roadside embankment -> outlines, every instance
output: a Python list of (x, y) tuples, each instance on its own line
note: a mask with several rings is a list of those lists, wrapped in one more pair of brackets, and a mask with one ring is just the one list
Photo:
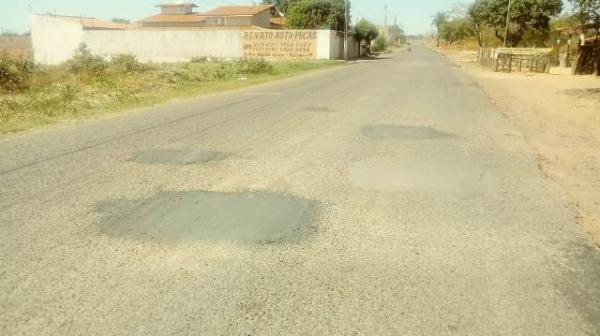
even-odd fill
[(340, 63), (333, 61), (299, 60), (279, 61), (268, 61), (257, 59), (244, 59), (229, 61), (198, 58), (188, 63), (166, 64), (141, 64), (133, 56), (123, 55), (107, 60), (93, 56), (83, 48), (71, 61), (59, 66), (38, 66), (27, 60), (12, 59), (6, 55), (0, 56), (0, 135), (56, 123), (61, 121), (93, 116), (139, 107), (149, 106), (166, 102), (178, 98), (182, 98), (241, 88), (291, 76)]
[(577, 205), (580, 211), (580, 221), (591, 234), (596, 243), (600, 245), (600, 78), (593, 76), (554, 75), (540, 74), (506, 73), (493, 72), (483, 68), (474, 62), (476, 55), (473, 51), (441, 50), (440, 51), (452, 59), (476, 80), (505, 115), (523, 134), (533, 149), (537, 152), (540, 168), (546, 176), (559, 184)]

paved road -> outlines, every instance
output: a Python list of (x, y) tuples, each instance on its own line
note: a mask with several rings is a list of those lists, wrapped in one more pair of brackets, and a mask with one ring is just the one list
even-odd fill
[(0, 141), (0, 260), (0, 335), (600, 335), (600, 255), (576, 222), (577, 211), (561, 189), (543, 176), (523, 136), (493, 107), (477, 84), (447, 59), (418, 45), (412, 53), (400, 52), (386, 59), (361, 62), (286, 81), (142, 111), (11, 137)]

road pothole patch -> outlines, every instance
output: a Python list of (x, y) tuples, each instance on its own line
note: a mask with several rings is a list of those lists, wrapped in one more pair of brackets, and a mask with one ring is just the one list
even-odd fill
[(452, 82), (448, 84), (449, 86), (458, 87), (476, 87), (478, 86), (477, 83), (471, 82)]
[(105, 202), (98, 205), (98, 209), (103, 216), (99, 224), (101, 232), (113, 236), (139, 240), (168, 242), (195, 241), (239, 241), (265, 243), (298, 241), (311, 232), (312, 225), (318, 210), (318, 202), (292, 196), (262, 192), (221, 193), (217, 192), (197, 191), (193, 192), (169, 192), (161, 193), (149, 199), (135, 201), (127, 200), (117, 200)]
[(309, 112), (334, 112), (334, 110), (327, 106), (322, 105), (319, 105), (315, 106), (310, 106), (304, 107), (304, 109), (302, 110)]
[(133, 161), (144, 164), (155, 164), (178, 165), (187, 165), (204, 164), (209, 162), (221, 160), (225, 158), (227, 154), (215, 151), (197, 150), (183, 150), (161, 149), (152, 149), (139, 153), (134, 159)]
[(579, 98), (600, 99), (600, 88), (583, 88), (581, 89), (573, 89), (563, 91), (568, 95), (575, 96)]
[(564, 263), (558, 263), (564, 270), (564, 274), (557, 282), (558, 288), (562, 291), (584, 318), (590, 325), (592, 329), (590, 334), (595, 335), (600, 334), (600, 305), (598, 305), (600, 298), (600, 288), (598, 285), (600, 282), (600, 250), (593, 246), (587, 244), (571, 243), (564, 250), (565, 256)]
[(363, 127), (361, 131), (363, 135), (369, 138), (378, 140), (389, 139), (435, 139), (455, 137), (455, 135), (439, 131), (430, 127), (416, 126), (388, 125), (376, 125), (372, 126)]

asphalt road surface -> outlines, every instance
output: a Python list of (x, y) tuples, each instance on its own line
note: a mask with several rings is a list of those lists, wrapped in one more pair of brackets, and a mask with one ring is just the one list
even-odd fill
[(489, 101), (477, 84), (448, 59), (420, 45), (411, 52), (401, 51), (383, 59), (360, 62), (257, 87), (0, 139), (0, 335), (600, 335), (600, 253), (577, 223), (577, 210), (559, 186), (545, 178), (524, 138)]

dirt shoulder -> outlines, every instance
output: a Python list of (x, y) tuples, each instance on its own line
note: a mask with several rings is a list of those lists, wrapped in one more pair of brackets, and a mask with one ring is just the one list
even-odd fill
[(540, 167), (547, 177), (561, 185), (580, 209), (580, 221), (591, 234), (596, 244), (600, 244), (600, 77), (592, 76), (585, 76), (509, 73), (496, 73), (479, 66), (475, 61), (476, 55), (471, 51), (439, 50), (458, 64), (476, 80), (505, 115), (524, 135), (529, 143), (538, 154)]

